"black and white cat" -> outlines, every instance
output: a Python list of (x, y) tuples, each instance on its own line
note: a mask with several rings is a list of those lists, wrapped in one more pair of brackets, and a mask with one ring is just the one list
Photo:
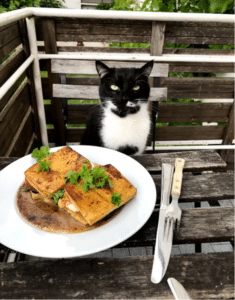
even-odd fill
[(81, 145), (89, 145), (100, 146), (116, 150), (124, 153), (128, 155), (139, 154), (144, 152), (146, 145), (148, 136), (150, 132), (151, 122), (148, 106), (148, 100), (150, 92), (150, 88), (148, 83), (148, 79), (153, 67), (153, 61), (148, 62), (142, 68), (110, 68), (100, 61), (96, 61), (96, 68), (100, 78), (99, 94), (100, 96), (100, 105), (93, 110), (88, 117), (86, 129), (81, 141)]

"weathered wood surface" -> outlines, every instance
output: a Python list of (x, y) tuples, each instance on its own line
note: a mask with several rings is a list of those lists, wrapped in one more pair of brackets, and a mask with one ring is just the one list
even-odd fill
[(28, 84), (29, 82), (27, 78), (25, 78), (22, 82), (19, 87), (15, 92), (8, 102), (2, 109), (0, 113), (0, 122), (2, 122), (7, 114), (8, 113), (9, 113), (11, 108), (13, 104), (18, 98), (18, 97), (22, 92)]
[(223, 139), (223, 137), (225, 126), (218, 126), (214, 125), (216, 126), (172, 126), (158, 127), (156, 131), (156, 141), (163, 141), (176, 140), (174, 141), (183, 140), (218, 140)]
[[(136, 22), (125, 20), (95, 20), (77, 19), (77, 21), (65, 19), (63, 20), (56, 20), (56, 37), (58, 41), (89, 41), (98, 42), (96, 41), (105, 42), (126, 42), (127, 40), (130, 42), (151, 43), (151, 21), (136, 21)], [(199, 23), (201, 24), (186, 22), (173, 22), (166, 22), (165, 43), (172, 43), (195, 44), (234, 44), (234, 35), (233, 28), (228, 25), (220, 24), (220, 26), (211, 26), (206, 23)], [(40, 23), (38, 23), (37, 28), (38, 40), (42, 39)]]
[[(157, 127), (156, 132), (156, 141), (182, 141), (193, 140), (197, 141), (202, 140), (217, 140), (222, 142), (224, 130), (226, 126), (215, 125), (211, 126), (204, 126), (198, 125), (200, 126), (167, 126)], [(75, 128), (68, 128), (66, 133), (67, 137), (67, 141), (70, 143), (79, 142), (84, 132), (85, 128), (79, 128), (73, 127)], [(48, 128), (49, 140), (50, 142), (54, 142), (52, 134), (54, 129)]]
[(153, 21), (152, 25), (151, 38), (151, 42), (150, 55), (158, 56), (162, 55), (163, 51), (164, 41), (165, 35), (165, 31), (166, 23), (164, 22)]
[(21, 43), (19, 29), (17, 23), (13, 23), (15, 24), (8, 25), (0, 28), (0, 59), (7, 55), (11, 51)]
[[(221, 207), (217, 208), (203, 208), (183, 209), (181, 219), (180, 228), (178, 232), (174, 231), (173, 244), (177, 245), (179, 244), (220, 242), (229, 241), (234, 241), (234, 210), (230, 207)], [(158, 219), (158, 211), (155, 211), (144, 226), (134, 235), (130, 238), (118, 245), (117, 245), (118, 248), (125, 247), (155, 246)]]
[(24, 52), (23, 50), (19, 48), (15, 53), (4, 62), (0, 65), (0, 85), (1, 85), (6, 82), (13, 73), (23, 64), (24, 60)]
[[(227, 145), (227, 144), (231, 145), (234, 138), (234, 100), (232, 104), (228, 119), (228, 124), (225, 131), (223, 138), (223, 142), (222, 143), (223, 145)], [(222, 150), (220, 153), (222, 158), (226, 161), (227, 161), (229, 153), (229, 150)]]
[[(180, 203), (191, 202), (208, 201), (230, 199), (234, 199), (234, 173), (203, 173), (200, 175), (194, 175), (184, 172), (183, 176), (182, 189), (180, 197)], [(156, 186), (157, 192), (157, 203), (160, 204), (161, 190), (161, 175), (152, 175), (152, 177)]]
[(226, 299), (234, 297), (234, 270), (233, 266), (234, 258), (233, 253), (210, 254), (196, 254), (188, 256), (175, 257), (171, 257), (169, 265), (165, 276), (161, 283), (157, 285), (152, 284), (150, 279), (153, 260), (153, 256), (139, 257), (134, 257), (118, 259), (113, 258), (93, 259), (84, 259), (48, 260), (37, 262), (23, 262), (0, 265), (2, 286), (1, 289), (1, 295), (4, 299), (13, 298), (69, 299), (174, 299), (173, 295), (167, 283), (167, 278), (171, 277), (176, 278), (185, 288), (193, 299)]
[[(121, 48), (115, 47), (95, 47), (75, 46), (58, 46), (57, 49), (58, 49), (58, 53), (61, 54), (65, 52), (89, 52), (93, 53), (97, 52), (106, 53), (136, 53), (149, 54), (151, 48), (127, 48), (119, 47)], [(171, 48), (163, 48), (163, 54), (168, 54), (189, 55), (221, 55), (219, 56), (228, 55), (234, 55), (234, 50), (226, 50), (220, 49), (216, 50), (212, 49), (203, 49), (199, 48), (195, 49), (189, 48), (184, 49), (178, 48), (169, 49)], [(38, 46), (38, 50), (44, 52), (46, 47), (42, 46)]]
[[(169, 72), (179, 72), (192, 73), (190, 72), (199, 73), (233, 73), (234, 71), (234, 64), (232, 63), (205, 63), (201, 62), (197, 63), (181, 62), (167, 62), (169, 65)], [(41, 60), (40, 63), (41, 71), (46, 70), (45, 64), (47, 60)]]
[[(219, 170), (220, 171), (226, 169), (226, 164), (221, 158), (219, 154), (214, 150), (202, 150), (200, 151), (182, 151), (170, 153), (146, 154), (131, 156), (146, 168), (149, 172), (153, 173), (160, 173), (162, 168), (162, 163), (167, 163), (174, 164), (175, 158), (177, 157), (184, 158), (186, 162), (185, 161), (184, 172), (196, 172), (212, 170), (215, 171)], [(0, 168), (2, 163), (1, 162), (5, 165), (5, 157), (0, 158)], [(14, 161), (14, 158), (10, 158), (9, 157), (10, 161)]]
[(21, 90), (19, 94), (13, 103), (11, 103), (11, 107), (9, 111), (4, 117), (0, 123), (0, 137), (1, 135), (0, 144), (0, 154), (1, 156), (5, 155), (14, 137), (24, 118), (29, 108), (30, 104), (30, 97), (29, 92), (28, 85), (24, 85), (26, 86)]
[[(52, 65), (51, 69), (52, 73), (70, 74), (91, 75), (97, 75), (97, 71), (95, 65), (95, 61), (75, 60), (70, 60), (52, 59)], [(131, 61), (133, 62), (125, 61), (104, 61), (105, 64), (110, 67), (122, 67), (126, 68), (133, 67), (141, 67), (147, 62), (139, 62)], [(169, 71), (168, 64), (164, 64), (154, 63), (154, 65), (153, 69), (151, 73), (151, 76), (156, 77), (167, 77)]]
[(200, 151), (188, 151), (184, 152), (184, 151), (169, 153), (149, 154), (137, 155), (132, 157), (146, 168), (150, 172), (157, 173), (161, 172), (162, 163), (169, 163), (174, 165), (175, 158), (179, 157), (185, 159), (184, 171), (186, 172), (190, 171), (194, 172), (206, 170), (222, 170), (226, 168), (226, 164), (221, 158), (219, 154), (214, 150), (202, 150)]
[(4, 58), (5, 57), (18, 46), (21, 44), (21, 40), (20, 37), (16, 37), (16, 38), (12, 40), (12, 41), (5, 45), (1, 48), (0, 49), (0, 59)]
[(11, 143), (5, 155), (8, 156), (23, 156), (29, 154), (28, 152), (27, 154), (28, 147), (31, 141), (32, 137), (34, 138), (34, 131), (33, 133), (34, 125), (31, 106), (29, 108), (24, 117), (14, 137), (13, 138)]
[[(231, 109), (232, 103), (159, 103), (159, 112), (158, 123), (184, 122), (228, 122), (228, 117)], [(89, 113), (97, 104), (68, 104), (67, 109), (67, 124), (85, 124), (86, 118)], [(47, 123), (52, 125), (51, 110), (50, 103), (45, 105)]]
[(173, 63), (169, 63), (169, 72), (179, 72), (192, 73), (190, 72), (199, 73), (233, 73), (234, 65), (233, 63), (205, 63), (179, 62), (171, 62)]
[[(58, 98), (79, 99), (88, 99), (95, 100), (99, 99), (99, 95), (98, 86), (89, 86), (81, 85), (83, 86), (78, 86), (63, 84), (53, 84), (53, 97)], [(166, 101), (167, 99), (167, 88), (152, 88), (150, 89), (150, 93), (149, 100), (152, 101)]]
[[(167, 97), (170, 99), (190, 99), (188, 98), (197, 99), (234, 99), (234, 78), (199, 78), (195, 77), (189, 78), (181, 77), (183, 78), (171, 77), (169, 78), (160, 78), (158, 87), (167, 87)], [(99, 77), (66, 77), (66, 85), (99, 85)], [(42, 78), (43, 90), (45, 100), (46, 99), (50, 98), (49, 89), (50, 89), (49, 82), (49, 78)], [(149, 82), (152, 87), (153, 85), (153, 78), (150, 78)]]

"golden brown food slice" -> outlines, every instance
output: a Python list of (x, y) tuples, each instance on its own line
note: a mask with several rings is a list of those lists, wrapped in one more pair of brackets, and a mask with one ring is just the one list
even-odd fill
[(115, 167), (110, 164), (109, 164), (102, 167), (107, 172), (105, 173), (109, 175), (109, 179), (113, 184), (113, 188), (111, 189), (107, 187), (102, 189), (97, 189), (97, 193), (101, 196), (109, 200), (114, 192), (118, 194), (118, 195), (122, 194), (121, 201), (121, 205), (125, 204), (127, 202), (135, 196), (137, 192), (137, 189), (119, 172)]
[(58, 206), (66, 211), (75, 219), (79, 222), (84, 225), (88, 225), (88, 222), (86, 220), (74, 205), (69, 199), (68, 195), (65, 191), (64, 197), (59, 200), (58, 205)]
[(88, 221), (89, 225), (92, 225), (103, 218), (107, 215), (112, 211), (117, 208), (117, 206), (112, 204), (111, 202), (102, 197), (97, 193), (96, 189), (92, 189), (90, 190), (86, 193), (84, 193), (82, 189), (77, 187), (76, 186), (69, 183), (67, 183), (65, 187), (65, 189), (68, 194), (70, 202), (73, 203), (76, 208), (80, 211), (84, 218)]
[[(78, 187), (80, 185), (82, 185), (82, 180), (80, 180), (77, 186), (72, 184), (68, 183), (66, 184), (65, 189), (68, 195), (69, 199), (80, 212), (90, 225), (92, 225), (102, 219), (109, 214), (114, 210), (126, 203), (130, 200), (136, 195), (137, 191), (135, 187), (115, 168), (110, 165), (105, 166), (107, 167), (103, 167), (110, 178), (113, 184), (113, 188), (110, 188), (107, 183), (104, 188), (97, 188), (88, 190), (85, 194), (82, 189)], [(114, 192), (118, 194), (122, 194), (121, 202), (120, 206), (111, 203), (111, 197)]]
[(84, 157), (75, 151), (70, 148), (71, 147), (66, 146), (55, 152), (45, 159), (47, 162), (51, 161), (51, 165), (49, 166), (50, 172), (42, 171), (38, 172), (39, 163), (37, 163), (28, 169), (25, 173), (25, 178), (28, 186), (32, 187), (40, 193), (43, 197), (47, 198), (52, 196), (52, 194), (64, 187), (65, 178), (64, 177), (68, 172), (69, 170), (74, 171), (79, 171), (82, 167), (82, 165), (86, 163), (86, 166), (91, 169), (91, 162), (87, 163), (88, 159)]

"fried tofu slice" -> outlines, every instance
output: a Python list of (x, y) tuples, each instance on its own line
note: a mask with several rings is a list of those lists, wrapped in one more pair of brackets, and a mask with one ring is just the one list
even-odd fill
[[(77, 186), (69, 183), (66, 184), (65, 189), (68, 195), (69, 200), (75, 206), (90, 225), (92, 225), (102, 219), (113, 211), (126, 203), (130, 200), (136, 195), (137, 191), (135, 187), (115, 168), (111, 165), (106, 165), (108, 166), (103, 167), (109, 176), (113, 184), (113, 188), (110, 188), (107, 183), (104, 188), (97, 188), (88, 190), (88, 192), (84, 193), (83, 189), (78, 187), (80, 185), (82, 185), (82, 180), (79, 181)], [(122, 195), (121, 203), (120, 206), (111, 203), (111, 197), (114, 192)]]
[(86, 220), (79, 211), (70, 200), (67, 193), (65, 191), (63, 198), (60, 199), (58, 203), (58, 206), (66, 211), (75, 219), (80, 223), (84, 225), (88, 225), (88, 222)]
[(104, 198), (110, 201), (111, 197), (114, 192), (118, 194), (122, 194), (121, 202), (121, 206), (127, 202), (135, 196), (137, 192), (137, 189), (119, 172), (115, 167), (110, 164), (109, 164), (102, 167), (106, 172), (109, 176), (109, 180), (113, 183), (113, 188), (111, 189), (109, 188), (97, 189), (97, 193)]
[(65, 146), (51, 155), (44, 159), (48, 162), (50, 161), (51, 163), (49, 172), (43, 171), (38, 172), (39, 164), (38, 162), (25, 171), (26, 184), (40, 193), (44, 198), (48, 198), (52, 197), (52, 194), (59, 190), (63, 188), (65, 183), (65, 179), (64, 177), (68, 172), (69, 170), (78, 172), (82, 167), (85, 163), (88, 168), (91, 168), (91, 162), (87, 163), (88, 159), (84, 157), (69, 147)]

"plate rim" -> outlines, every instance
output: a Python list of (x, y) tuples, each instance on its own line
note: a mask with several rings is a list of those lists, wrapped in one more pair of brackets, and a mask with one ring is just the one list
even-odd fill
[[(38, 253), (34, 254), (26, 249), (23, 250), (21, 246), (17, 246), (13, 247), (4, 241), (2, 241), (1, 234), (1, 224), (0, 227), (0, 243), (18, 252), (38, 257), (49, 258), (67, 258), (78, 257), (92, 254), (107, 250), (117, 245), (126, 240), (132, 236), (142, 228), (149, 219), (154, 209), (157, 199), (157, 192), (155, 184), (153, 179), (147, 170), (137, 161), (132, 157), (126, 155), (115, 150), (101, 147), (94, 146), (78, 145), (67, 145), (79, 153), (79, 149), (84, 148), (88, 148), (92, 151), (97, 148), (101, 151), (113, 153), (117, 156), (122, 156), (131, 161), (144, 171), (147, 176), (148, 174), (148, 179), (151, 184), (153, 188), (154, 195), (150, 196), (156, 199), (152, 202), (151, 209), (149, 209), (144, 221), (139, 224), (135, 229), (130, 230), (128, 234), (125, 234), (125, 238), (121, 237), (118, 241), (109, 242), (105, 245), (99, 245), (99, 247), (96, 245), (95, 249), (92, 249), (77, 253), (71, 254), (70, 253), (61, 255), (57, 255), (57, 253), (53, 255), (47, 255)], [(70, 234), (62, 233), (56, 233), (48, 232), (41, 230), (30, 224), (21, 216), (17, 208), (16, 202), (14, 197), (14, 205), (13, 205), (17, 212), (18, 217), (28, 226), (32, 227), (36, 230), (42, 232), (47, 235), (60, 236), (77, 235), (75, 234), (84, 235), (90, 235), (90, 233), (103, 227), (103, 226), (90, 231), (79, 233)], [(27, 160), (31, 157), (31, 153), (27, 155), (18, 159), (10, 164), (0, 171), (0, 179), (6, 169), (10, 168), (24, 159)], [(51, 151), (56, 151), (66, 146), (59, 146), (50, 148)], [(127, 203), (122, 210), (124, 210), (127, 205), (131, 203)], [(83, 155), (85, 153), (80, 153)], [(108, 162), (111, 164), (113, 162)], [(0, 186), (1, 188), (1, 181)], [(1, 208), (1, 202), (0, 205)]]

